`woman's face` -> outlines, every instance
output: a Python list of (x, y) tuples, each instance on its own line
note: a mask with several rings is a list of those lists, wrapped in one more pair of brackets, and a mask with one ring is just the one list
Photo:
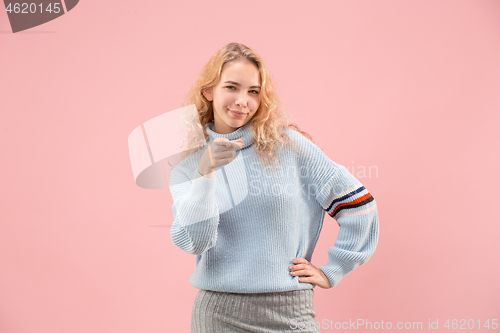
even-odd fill
[(227, 134), (231, 133), (251, 120), (259, 107), (260, 103), (260, 77), (258, 69), (254, 64), (248, 61), (237, 60), (227, 63), (223, 68), (219, 83), (209, 91), (204, 92), (204, 95), (208, 100), (213, 102), (215, 132), (221, 134)]

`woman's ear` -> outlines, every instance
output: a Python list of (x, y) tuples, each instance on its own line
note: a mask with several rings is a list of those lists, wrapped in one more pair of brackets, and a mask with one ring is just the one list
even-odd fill
[(208, 89), (204, 89), (202, 92), (204, 96), (208, 101), (212, 101), (213, 99), (212, 92), (212, 88), (206, 88)]

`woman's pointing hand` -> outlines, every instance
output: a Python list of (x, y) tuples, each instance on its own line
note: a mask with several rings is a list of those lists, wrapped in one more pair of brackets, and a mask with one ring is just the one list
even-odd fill
[(215, 178), (215, 169), (223, 165), (228, 164), (233, 161), (236, 153), (236, 148), (242, 148), (244, 144), (243, 143), (244, 137), (236, 140), (231, 140), (231, 141), (226, 138), (216, 138), (209, 147), (208, 146), (201, 158), (199, 163), (198, 172), (205, 177), (210, 178)]

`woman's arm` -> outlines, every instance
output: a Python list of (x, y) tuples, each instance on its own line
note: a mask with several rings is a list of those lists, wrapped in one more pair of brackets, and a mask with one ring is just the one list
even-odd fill
[(186, 175), (178, 166), (172, 170), (170, 178), (170, 189), (174, 202), (172, 207), (174, 219), (170, 232), (171, 238), (174, 244), (181, 249), (189, 253), (199, 255), (206, 251), (215, 245), (217, 237), (217, 231), (219, 220), (219, 211), (215, 201), (216, 177), (208, 178), (200, 175), (196, 167), (191, 178)]
[[(215, 170), (219, 167), (233, 161), (236, 153), (235, 149), (243, 147), (242, 139), (229, 141), (225, 138), (216, 138), (203, 152), (198, 162), (194, 157), (184, 161), (183, 166), (178, 166), (172, 170), (170, 180), (170, 189), (174, 202), (173, 206), (174, 222), (171, 228), (171, 239), (176, 246), (189, 253), (199, 255), (216, 245), (217, 231), (219, 220), (219, 210), (215, 201), (215, 193), (216, 185)], [(194, 170), (190, 178), (183, 170)]]
[(328, 278), (332, 287), (338, 284), (341, 279), (358, 266), (367, 262), (374, 252), (378, 243), (379, 223), (376, 202), (370, 193), (344, 166), (338, 165), (338, 170), (325, 185), (317, 195), (317, 199), (329, 215), (338, 221), (340, 228), (335, 245), (328, 249), (329, 258), (325, 266), (319, 267)]
[(334, 162), (316, 145), (298, 132), (288, 130), (288, 135), (298, 143), (299, 147), (303, 149), (305, 153), (300, 157), (300, 165), (301, 171), (300, 175), (310, 188), (307, 193), (315, 198), (327, 213), (336, 220), (340, 227), (335, 245), (329, 248), (328, 252), (329, 258), (325, 266), (318, 267), (326, 276), (333, 288), (341, 279), (358, 266), (365, 263), (374, 253), (378, 241), (379, 225), (377, 208), (375, 200), (368, 190), (343, 166)]

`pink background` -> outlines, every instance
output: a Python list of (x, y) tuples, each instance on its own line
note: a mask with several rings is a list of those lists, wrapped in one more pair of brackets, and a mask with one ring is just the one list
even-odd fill
[[(334, 161), (347, 166), (377, 199), (380, 221), (380, 243), (373, 257), (332, 289), (315, 288), (316, 320), (389, 322), (422, 322), (426, 332), (429, 321), (438, 321), (440, 332), (447, 319), (471, 319), (477, 323), (500, 318), (499, 216), (498, 212), (500, 101), (500, 2), (496, 0), (274, 1), (167, 1), (84, 1), (63, 17), (23, 32), (12, 34), (5, 11), (0, 11), (0, 248), (0, 333), (82, 332), (189, 332), (192, 303), (198, 291), (187, 281), (195, 266), (195, 257), (175, 248), (170, 239), (168, 226), (173, 222), (169, 190), (145, 190), (134, 184), (126, 139), (133, 129), (152, 118), (176, 108), (210, 56), (223, 45), (236, 40), (260, 52), (275, 79), (280, 93), (294, 119)], [(328, 216), (312, 262), (318, 266), (326, 263), (328, 246), (333, 245), (337, 231), (336, 222)], [(366, 175), (357, 173), (364, 167)]]

